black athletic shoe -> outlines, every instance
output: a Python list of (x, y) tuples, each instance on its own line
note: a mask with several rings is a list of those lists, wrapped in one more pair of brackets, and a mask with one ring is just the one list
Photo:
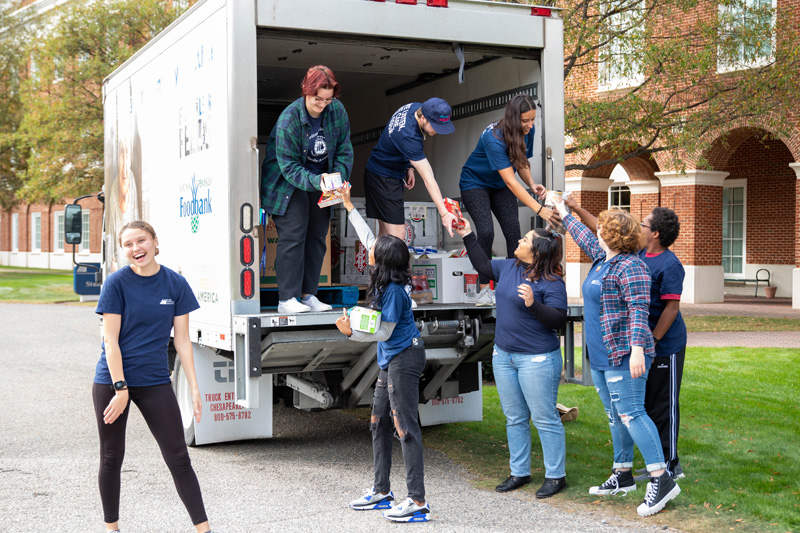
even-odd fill
[(515, 490), (531, 482), (531, 476), (526, 476), (518, 477), (511, 475), (494, 489), (498, 492), (506, 492), (510, 491)]
[(548, 498), (556, 494), (567, 487), (565, 476), (557, 479), (550, 479), (546, 478), (542, 486), (536, 493), (536, 498), (541, 499)]
[(629, 492), (637, 489), (636, 483), (630, 470), (624, 471), (614, 471), (610, 477), (600, 486), (594, 486), (589, 489), (589, 493), (593, 495), (615, 495), (621, 492), (623, 496)]
[(644, 500), (637, 509), (638, 514), (643, 517), (650, 516), (662, 510), (668, 502), (676, 497), (681, 491), (680, 487), (676, 484), (673, 478), (666, 471), (658, 477), (650, 477), (651, 481), (648, 483)]

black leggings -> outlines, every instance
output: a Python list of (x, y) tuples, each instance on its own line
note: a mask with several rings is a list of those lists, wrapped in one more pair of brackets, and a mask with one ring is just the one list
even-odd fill
[[(170, 384), (141, 387), (129, 387), (129, 398), (136, 404), (158, 444), (164, 459), (171, 473), (179, 495), (195, 525), (207, 521), (199, 484), (191, 463), (185, 442), (178, 403)], [(119, 521), (120, 474), (124, 456), (126, 428), (130, 404), (112, 424), (104, 424), (103, 412), (115, 394), (108, 385), (94, 383), (92, 393), (100, 440), (101, 461), (98, 478), (105, 523), (113, 523)]]
[[(472, 219), (479, 246), (485, 252), (487, 257), (491, 258), (494, 238), (494, 226), (492, 218), (492, 212), (497, 219), (505, 239), (507, 248), (507, 258), (514, 258), (514, 254), (521, 236), (519, 221), (517, 198), (509, 188), (505, 187), (501, 189), (472, 189), (461, 191), (462, 199), (468, 213)], [(478, 276), (481, 284), (489, 284), (489, 279), (483, 276)]]

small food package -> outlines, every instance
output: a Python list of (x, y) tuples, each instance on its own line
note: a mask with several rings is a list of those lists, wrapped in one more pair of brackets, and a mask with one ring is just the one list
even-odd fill
[(335, 194), (336, 190), (341, 188), (344, 184), (340, 172), (325, 174), (322, 175), (320, 184), (322, 190), (322, 194), (318, 202), (318, 206), (321, 208), (327, 207), (338, 204), (343, 203), (343, 199)]
[(453, 229), (461, 229), (465, 227), (465, 225), (458, 201), (453, 200), (449, 198), (445, 198), (443, 199), (446, 209), (452, 214), (456, 216), (456, 220), (453, 224)]
[(412, 300), (419, 304), (429, 304), (433, 303), (433, 294), (426, 275), (422, 274), (412, 275), (412, 290), (410, 296)]
[(352, 330), (375, 334), (380, 326), (380, 320), (381, 312), (376, 310), (358, 306), (353, 306), (348, 312), (350, 319), (350, 325)]

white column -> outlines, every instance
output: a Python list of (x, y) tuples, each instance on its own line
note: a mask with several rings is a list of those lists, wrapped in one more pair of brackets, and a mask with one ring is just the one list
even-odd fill
[[(800, 309), (800, 268), (794, 268), (792, 276), (792, 308), (796, 309)], [(788, 165), (795, 171), (797, 179), (800, 180), (800, 162), (795, 162)], [(798, 203), (796, 199), (795, 209), (798, 209)]]
[[(686, 303), (712, 303), (724, 301), (724, 268), (720, 265), (697, 266), (691, 265), (684, 265), (685, 275), (682, 301)], [(715, 186), (721, 188), (729, 173), (725, 172), (692, 169), (681, 172), (655, 172), (661, 184), (663, 195), (664, 187), (678, 186), (682, 187), (703, 186)], [(694, 232), (695, 228), (688, 228), (684, 226), (681, 231), (690, 231)]]
[(567, 177), (565, 180), (565, 192), (584, 192), (588, 191), (593, 192), (607, 192), (613, 180), (605, 178), (581, 177)]
[(660, 192), (660, 185), (659, 181), (651, 180), (638, 180), (634, 181), (629, 181), (624, 184), (630, 189), (631, 195), (642, 194), (655, 194)]

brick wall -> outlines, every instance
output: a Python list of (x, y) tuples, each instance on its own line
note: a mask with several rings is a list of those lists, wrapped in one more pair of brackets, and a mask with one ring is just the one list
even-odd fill
[[(578, 204), (591, 213), (596, 216), (602, 211), (608, 209), (608, 193), (595, 191), (581, 191), (572, 193)], [(566, 261), (570, 263), (592, 263), (587, 255), (583, 253), (571, 237), (566, 237), (566, 248), (565, 253)]]
[(730, 173), (728, 180), (746, 179), (746, 263), (751, 264), (795, 264), (795, 249), (797, 226), (795, 222), (796, 202), (795, 188), (797, 180), (795, 171), (787, 165), (793, 161), (791, 153), (784, 143), (771, 138), (763, 142), (756, 137), (751, 137), (741, 143), (730, 157), (724, 170)]
[(693, 186), (667, 186), (661, 188), (661, 205), (675, 211), (681, 223), (681, 235), (671, 248), (684, 265), (707, 266), (716, 266), (721, 264), (722, 256), (722, 187), (694, 184)]
[(631, 194), (630, 207), (632, 214), (638, 218), (640, 222), (648, 215), (650, 214), (653, 208), (659, 206), (660, 198), (660, 193), (644, 193), (642, 194)]

